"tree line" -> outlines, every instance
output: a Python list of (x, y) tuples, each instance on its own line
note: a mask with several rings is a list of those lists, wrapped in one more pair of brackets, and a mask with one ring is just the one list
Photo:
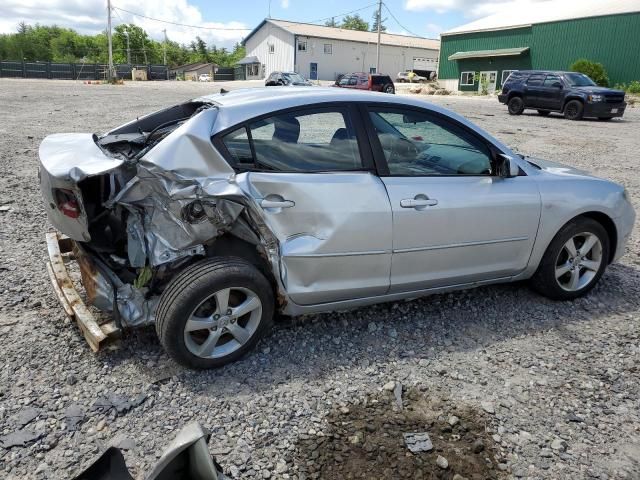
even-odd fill
[[(72, 29), (57, 26), (31, 25), (21, 22), (18, 26), (16, 33), (0, 34), (0, 60), (31, 61), (44, 61), (70, 63), (108, 63), (108, 43), (106, 31), (93, 35), (83, 35)], [(128, 63), (139, 64), (162, 64), (164, 59), (164, 48), (166, 48), (167, 64), (172, 67), (189, 63), (204, 62), (212, 62), (222, 66), (232, 66), (245, 56), (245, 48), (237, 42), (232, 49), (218, 48), (214, 45), (209, 46), (199, 35), (188, 45), (180, 44), (174, 41), (160, 42), (149, 37), (145, 30), (133, 24), (121, 24), (114, 28), (112, 38), (114, 63)]]
[[(377, 12), (374, 11), (371, 25), (362, 18), (359, 14), (351, 15), (346, 15), (341, 22), (337, 22), (334, 17), (325, 22), (325, 26), (362, 31), (366, 31), (377, 32), (378, 27)], [(381, 19), (380, 26), (380, 30), (384, 33), (387, 29), (384, 23), (385, 19)]]

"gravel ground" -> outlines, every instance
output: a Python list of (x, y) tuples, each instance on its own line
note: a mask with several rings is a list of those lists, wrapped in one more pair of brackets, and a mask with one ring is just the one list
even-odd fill
[[(109, 444), (122, 445), (130, 469), (141, 479), (177, 431), (189, 421), (198, 420), (213, 433), (209, 448), (232, 478), (413, 478), (417, 479), (536, 478), (640, 478), (640, 282), (640, 233), (636, 227), (627, 256), (610, 268), (590, 296), (570, 303), (555, 303), (535, 295), (524, 285), (498, 286), (283, 322), (245, 359), (218, 371), (195, 372), (177, 368), (162, 351), (151, 328), (130, 333), (119, 343), (96, 355), (91, 352), (74, 325), (69, 323), (53, 294), (44, 267), (46, 255), (44, 233), (49, 230), (37, 186), (37, 148), (43, 137), (54, 132), (103, 131), (135, 116), (213, 90), (212, 84), (150, 83), (111, 87), (60, 81), (0, 80), (0, 347), (4, 358), (0, 370), (0, 478), (69, 478)], [(629, 109), (623, 120), (574, 122), (528, 114), (512, 118), (495, 98), (428, 97), (467, 116), (521, 152), (564, 162), (625, 184), (636, 206), (640, 203), (640, 108)], [(434, 446), (430, 452), (410, 454), (403, 443), (403, 433), (427, 431)]]

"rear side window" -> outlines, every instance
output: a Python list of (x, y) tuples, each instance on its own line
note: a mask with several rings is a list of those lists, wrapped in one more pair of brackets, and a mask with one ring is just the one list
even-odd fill
[(391, 82), (389, 77), (385, 76), (377, 75), (371, 76), (372, 80), (372, 84), (375, 85), (382, 85)]
[(228, 158), (235, 168), (290, 172), (312, 172), (362, 170), (362, 164), (355, 132), (347, 109), (321, 108), (279, 114), (249, 123), (247, 127), (242, 127), (225, 135), (222, 141), (228, 153)]
[(543, 81), (544, 81), (545, 75), (539, 74), (532, 74), (528, 79), (527, 81), (527, 85), (534, 86), (538, 86), (542, 85)]
[(553, 84), (561, 83), (561, 80), (559, 76), (555, 75), (547, 75), (547, 76), (544, 82), (544, 86), (547, 87), (551, 87), (555, 85)]

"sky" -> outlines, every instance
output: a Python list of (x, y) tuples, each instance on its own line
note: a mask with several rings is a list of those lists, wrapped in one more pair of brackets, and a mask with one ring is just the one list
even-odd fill
[[(153, 38), (162, 39), (162, 30), (166, 28), (169, 39), (187, 44), (198, 34), (210, 45), (229, 47), (244, 37), (269, 14), (269, 4), (272, 18), (314, 23), (318, 20), (334, 16), (338, 22), (343, 14), (354, 11), (371, 23), (377, 0), (225, 0), (112, 0), (114, 26), (120, 23), (134, 23), (145, 29)], [(514, 5), (535, 3), (542, 0), (384, 0), (383, 12), (382, 17), (389, 33), (416, 35), (436, 39), (441, 32)], [(73, 28), (82, 33), (96, 33), (106, 28), (106, 0), (0, 0), (0, 33), (15, 32), (19, 22), (50, 24)], [(163, 20), (208, 28), (190, 28), (163, 23), (133, 15), (132, 13)], [(575, 2), (580, 0), (555, 0), (559, 2)]]

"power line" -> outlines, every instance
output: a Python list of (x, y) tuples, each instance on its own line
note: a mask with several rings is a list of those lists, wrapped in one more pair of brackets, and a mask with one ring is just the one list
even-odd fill
[(417, 34), (413, 32), (401, 24), (393, 14), (389, 8), (386, 4), (387, 3), (383, 3), (384, 6), (387, 11), (390, 15), (401, 28), (412, 35), (416, 37), (423, 38), (427, 38), (425, 37)]
[(365, 6), (345, 13), (334, 15), (320, 19), (315, 20), (306, 22), (302, 22), (288, 21), (286, 22), (297, 24), (309, 24), (318, 23), (335, 18), (343, 17), (372, 7), (377, 5), (377, 3), (372, 3)]
[(120, 7), (112, 6), (113, 9), (116, 9), (130, 14), (139, 17), (159, 22), (184, 27), (211, 30), (236, 31), (250, 31), (252, 28), (241, 28), (219, 27), (211, 27), (192, 25), (186, 24), (165, 20), (155, 18), (121, 8)]

